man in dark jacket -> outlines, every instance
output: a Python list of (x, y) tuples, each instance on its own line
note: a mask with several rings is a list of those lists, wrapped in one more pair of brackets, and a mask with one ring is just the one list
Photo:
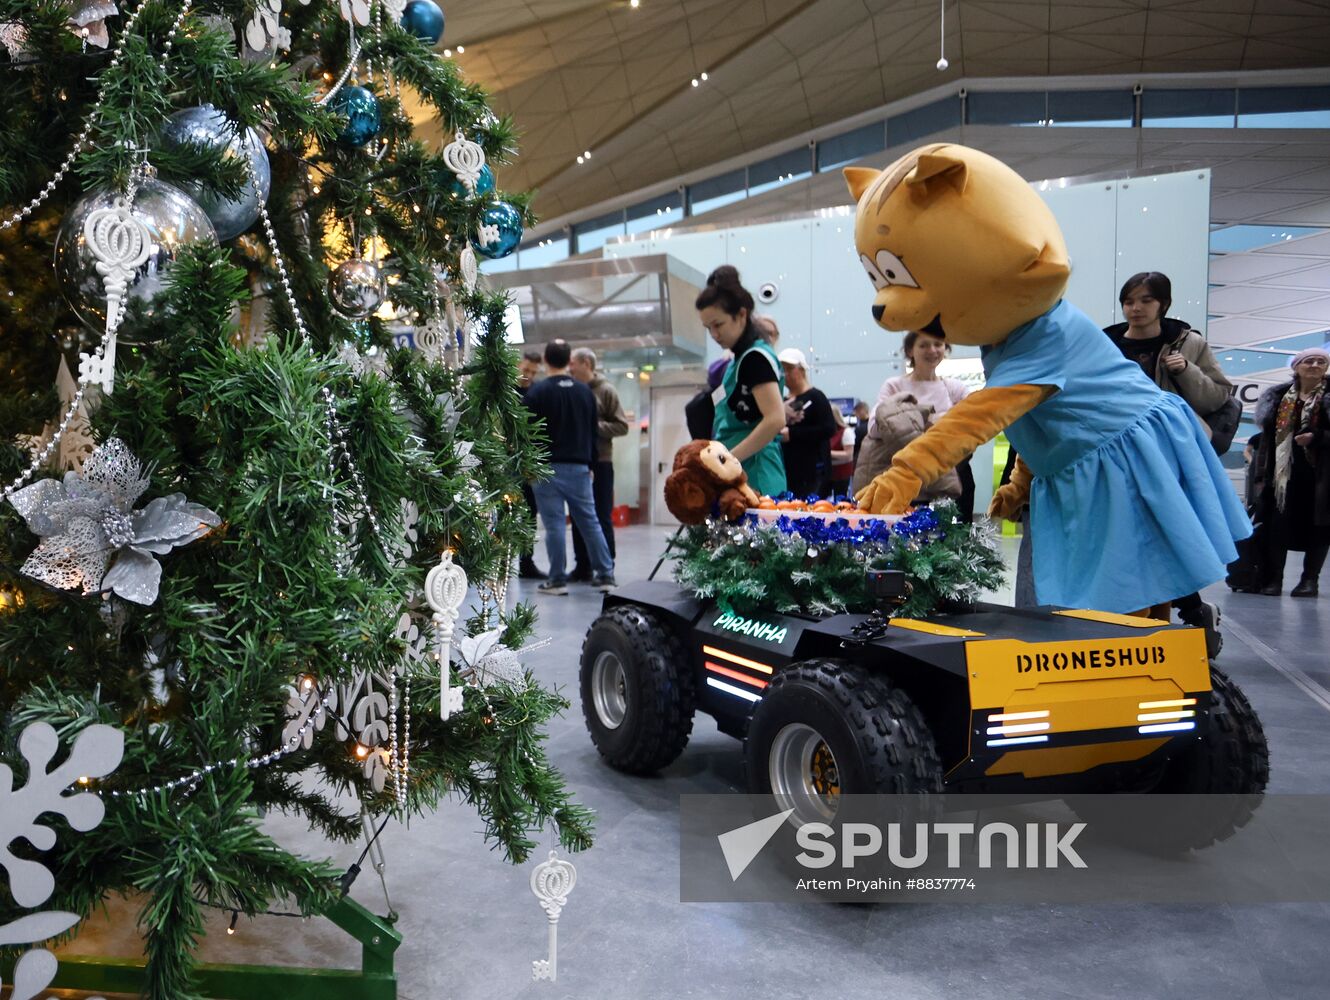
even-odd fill
[(549, 578), (536, 589), (542, 594), (567, 595), (565, 516), (570, 516), (585, 538), (593, 574), (592, 585), (604, 592), (614, 588), (613, 565), (595, 510), (591, 478), (597, 452), (597, 403), (592, 391), (568, 373), (571, 351), (566, 341), (558, 340), (547, 343), (544, 355), (548, 376), (527, 391), (524, 402), (544, 424), (549, 442), (549, 455), (553, 476), (532, 486), (544, 530), (550, 565)]
[[(597, 454), (593, 469), (593, 494), (597, 518), (601, 526), (611, 559), (617, 558), (612, 519), (614, 492), (613, 438), (627, 435), (629, 429), (627, 418), (615, 389), (606, 378), (597, 371), (597, 357), (591, 349), (580, 346), (572, 351), (568, 373), (591, 389), (597, 400)], [(574, 582), (588, 582), (592, 576), (585, 543), (575, 522), (573, 528), (574, 567), (569, 579)]]

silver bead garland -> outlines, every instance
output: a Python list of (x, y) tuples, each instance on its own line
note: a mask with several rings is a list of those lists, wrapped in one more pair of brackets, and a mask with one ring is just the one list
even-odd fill
[(267, 766), (290, 754), (299, 746), (304, 735), (328, 707), (334, 692), (321, 696), (319, 706), (292, 737), (275, 750), (256, 758), (234, 757), (227, 761), (207, 764), (188, 775), (155, 786), (131, 790), (110, 790), (103, 793), (115, 798), (137, 798), (197, 785), (208, 775), (215, 771), (242, 766), (252, 770)]

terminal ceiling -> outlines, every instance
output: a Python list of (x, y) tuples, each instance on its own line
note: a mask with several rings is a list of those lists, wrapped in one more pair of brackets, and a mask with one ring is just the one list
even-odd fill
[[(1191, 73), (1325, 66), (1330, 48), (1330, 2), (1300, 0), (946, 0), (946, 72), (939, 72), (939, 0), (642, 0), (636, 9), (625, 0), (465, 0), (448, 4), (446, 44), (466, 76), (490, 90), (496, 108), (515, 117), (522, 134), (521, 157), (504, 170), (499, 183), (508, 190), (539, 189), (535, 208), (544, 219), (559, 216), (725, 160), (963, 77), (1026, 77), (1174, 72)], [(579, 166), (577, 156), (587, 150), (593, 158)], [(695, 88), (690, 81), (705, 72), (708, 79)]]

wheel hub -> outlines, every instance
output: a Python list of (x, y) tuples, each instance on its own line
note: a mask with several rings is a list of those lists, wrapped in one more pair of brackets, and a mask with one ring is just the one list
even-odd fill
[(781, 728), (772, 743), (768, 767), (772, 793), (783, 807), (795, 809), (797, 820), (830, 820), (836, 813), (841, 789), (838, 766), (832, 750), (818, 731), (803, 723), (793, 723)]
[(591, 687), (592, 699), (597, 716), (606, 729), (616, 729), (623, 723), (627, 713), (627, 683), (625, 669), (617, 654), (611, 650), (603, 650), (596, 657), (592, 666)]

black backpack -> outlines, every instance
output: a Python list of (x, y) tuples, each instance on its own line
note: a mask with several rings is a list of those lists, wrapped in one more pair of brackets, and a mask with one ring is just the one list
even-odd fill
[(1211, 443), (1218, 455), (1223, 456), (1230, 448), (1242, 417), (1242, 406), (1236, 396), (1230, 395), (1222, 406), (1202, 418), (1211, 430)]

